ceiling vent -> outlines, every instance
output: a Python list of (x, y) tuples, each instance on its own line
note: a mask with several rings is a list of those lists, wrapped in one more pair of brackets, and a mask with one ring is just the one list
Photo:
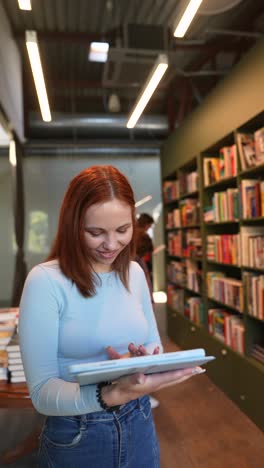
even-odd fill
[(168, 44), (168, 34), (164, 27), (158, 25), (136, 24), (128, 24), (124, 26), (124, 48), (141, 49), (158, 50), (162, 51), (167, 50)]

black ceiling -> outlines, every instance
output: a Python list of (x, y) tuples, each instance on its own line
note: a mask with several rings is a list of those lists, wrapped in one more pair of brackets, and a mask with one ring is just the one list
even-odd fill
[[(155, 54), (148, 57), (142, 55), (144, 50), (169, 52), (170, 66), (162, 82), (146, 108), (144, 115), (148, 116), (159, 115), (165, 116), (171, 131), (196, 106), (200, 104), (213, 87), (228, 74), (249, 48), (253, 46), (264, 31), (264, 0), (246, 0), (238, 1), (204, 0), (200, 10), (186, 36), (183, 40), (173, 38), (172, 27), (180, 2), (175, 0), (32, 0), (32, 11), (19, 10), (17, 0), (2, 0), (7, 16), (22, 55), (26, 137), (30, 138), (39, 136), (30, 124), (34, 120), (40, 120), (40, 113), (25, 47), (25, 30), (37, 30), (42, 61), (52, 115), (87, 115), (102, 114), (109, 115), (108, 102), (110, 94), (117, 93), (121, 104), (120, 114), (123, 116), (128, 114), (153, 63)], [(91, 40), (105, 40), (110, 42), (109, 64), (89, 62), (88, 57), (89, 44)], [(127, 61), (129, 51), (139, 50), (135, 57)], [(221, 12), (227, 4), (234, 7)]]

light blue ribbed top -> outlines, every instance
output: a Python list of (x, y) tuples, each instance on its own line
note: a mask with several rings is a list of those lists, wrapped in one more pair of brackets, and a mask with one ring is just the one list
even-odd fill
[(34, 267), (28, 275), (23, 292), (20, 307), (19, 332), (22, 357), (26, 378), (33, 404), (38, 412), (47, 415), (77, 415), (101, 410), (96, 398), (96, 385), (89, 385), (80, 387), (78, 383), (73, 382), (68, 370), (69, 365), (77, 363), (98, 361), (108, 359), (105, 347), (112, 345), (119, 353), (126, 353), (129, 342), (133, 342), (137, 345), (143, 344), (151, 354), (156, 345), (161, 346), (160, 339), (152, 307), (149, 291), (143, 270), (136, 262), (131, 262), (129, 273), (129, 292), (114, 272), (99, 273), (97, 291), (95, 296), (88, 298), (82, 296), (74, 283), (61, 272), (58, 261), (54, 260)]

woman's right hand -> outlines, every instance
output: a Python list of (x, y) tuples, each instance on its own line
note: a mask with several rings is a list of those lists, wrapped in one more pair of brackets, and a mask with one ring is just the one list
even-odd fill
[(118, 380), (113, 383), (102, 388), (102, 397), (105, 403), (109, 406), (123, 405), (130, 401), (141, 397), (146, 394), (151, 394), (163, 388), (184, 382), (193, 376), (206, 372), (200, 367), (193, 367), (184, 369), (159, 373), (146, 375), (139, 373), (119, 378)]

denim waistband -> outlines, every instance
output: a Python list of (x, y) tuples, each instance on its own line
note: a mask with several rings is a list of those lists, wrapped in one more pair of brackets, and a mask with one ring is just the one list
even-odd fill
[(111, 412), (104, 410), (98, 412), (94, 412), (81, 415), (69, 416), (66, 418), (78, 421), (84, 424), (88, 422), (103, 420), (104, 421), (109, 421), (122, 418), (130, 412), (137, 408), (140, 409), (144, 409), (145, 406), (149, 404), (149, 397), (150, 396), (146, 395), (138, 399), (134, 400), (127, 403), (128, 404), (121, 405), (118, 411)]

